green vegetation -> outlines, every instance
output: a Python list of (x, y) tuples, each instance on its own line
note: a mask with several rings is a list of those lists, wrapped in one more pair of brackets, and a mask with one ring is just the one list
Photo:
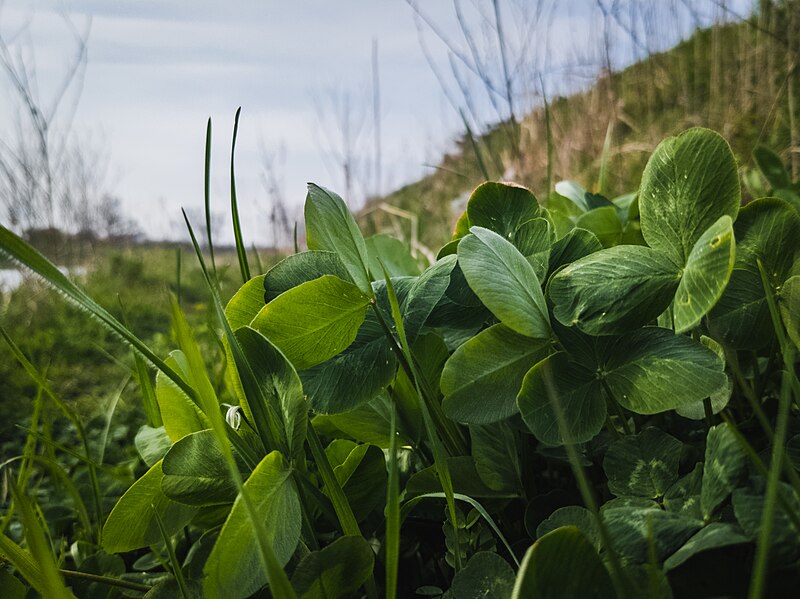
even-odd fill
[[(219, 253), (208, 264), (187, 218), (205, 304), (172, 295), (167, 305), (174, 335), (146, 342), (15, 234), (0, 227), (0, 250), (31, 269), (136, 355), (134, 371), (146, 422), (127, 446), (111, 401), (98, 419), (88, 420), (41, 373), (42, 356), (28, 356), (7, 333), (4, 341), (34, 386), (31, 421), (17, 455), (2, 464), (8, 489), (0, 538), (0, 587), (21, 598), (28, 586), (47, 597), (430, 597), (467, 598), (788, 596), (800, 581), (799, 364), (800, 333), (800, 217), (796, 185), (777, 159), (761, 148), (757, 160), (776, 196), (743, 203), (737, 164), (728, 142), (710, 129), (695, 128), (661, 142), (649, 158), (637, 193), (610, 198), (563, 182), (544, 206), (522, 186), (489, 182), (474, 190), (451, 238), (426, 265), (401, 242), (380, 236), (365, 239), (339, 195), (311, 184), (305, 207), (308, 251), (293, 254), (260, 275), (240, 243), (236, 255), (243, 283), (226, 304)], [(69, 435), (53, 431), (51, 412), (63, 413)]]

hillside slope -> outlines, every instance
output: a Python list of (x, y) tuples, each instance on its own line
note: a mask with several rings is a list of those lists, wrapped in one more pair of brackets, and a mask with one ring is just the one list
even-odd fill
[[(752, 165), (751, 152), (757, 143), (768, 144), (792, 165), (795, 178), (800, 174), (800, 150), (798, 138), (798, 96), (800, 92), (796, 65), (800, 56), (800, 19), (796, 13), (800, 3), (792, 1), (784, 11), (774, 9), (766, 23), (763, 16), (702, 30), (665, 53), (655, 54), (621, 71), (601, 76), (588, 91), (550, 101), (550, 124), (552, 132), (552, 184), (563, 179), (573, 179), (592, 190), (611, 196), (637, 189), (638, 177), (652, 149), (661, 139), (692, 126), (705, 126), (721, 132), (730, 142), (743, 168)], [(455, 199), (469, 192), (484, 179), (472, 144), (467, 136), (457, 141), (457, 151), (443, 157), (435, 171), (379, 200), (419, 215), (419, 242), (434, 249), (446, 241), (461, 206)], [(548, 149), (544, 108), (524, 117), (519, 127), (520, 153), (512, 152), (507, 141), (508, 123), (501, 123), (477, 140), (478, 150), (492, 179), (511, 178), (530, 187), (542, 201), (547, 195)], [(373, 230), (389, 229), (392, 217), (371, 203), (362, 213), (362, 224)], [(607, 160), (607, 175), (602, 189), (597, 186), (606, 134), (610, 132)]]

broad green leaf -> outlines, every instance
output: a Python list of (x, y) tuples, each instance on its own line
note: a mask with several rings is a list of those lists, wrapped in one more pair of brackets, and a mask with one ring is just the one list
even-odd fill
[(402, 306), (402, 316), (408, 343), (413, 345), (429, 316), (444, 294), (450, 283), (450, 274), (456, 264), (457, 260), (455, 256), (448, 256), (436, 262), (421, 275), (415, 279)]
[(674, 334), (671, 330), (655, 327), (646, 327), (618, 338), (601, 367), (601, 373), (616, 401), (629, 410), (641, 414), (652, 414), (674, 409), (682, 405), (702, 400), (721, 388), (726, 382), (723, 362), (715, 352), (689, 337)]
[(701, 505), (704, 519), (708, 520), (721, 503), (725, 500), (741, 481), (746, 474), (747, 458), (739, 442), (727, 422), (710, 428), (707, 437), (703, 473), (701, 497)]
[[(726, 375), (726, 383), (716, 391), (711, 393), (709, 397), (713, 414), (717, 414), (723, 410), (729, 402), (733, 391), (733, 381), (731, 375)], [(695, 420), (702, 420), (705, 416), (705, 407), (703, 401), (699, 401), (692, 404), (687, 404), (676, 408), (676, 412), (683, 417)], [(725, 350), (717, 341), (703, 334), (700, 338), (701, 343), (714, 351), (725, 362)]]
[(559, 239), (552, 246), (549, 258), (549, 263), (548, 278), (562, 266), (567, 265), (604, 248), (594, 234), (584, 229), (574, 228)]
[(665, 511), (656, 506), (651, 508), (629, 507), (614, 507), (603, 510), (603, 519), (611, 538), (614, 549), (622, 557), (637, 563), (649, 562), (651, 545), (657, 561), (662, 561), (680, 547), (700, 529), (703, 524), (701, 520), (694, 519), (681, 513)]
[(496, 553), (488, 551), (479, 551), (470, 558), (463, 569), (457, 572), (454, 576), (450, 590), (453, 599), (503, 599), (509, 597), (513, 590), (515, 578), (514, 571), (507, 561)]
[(550, 334), (548, 313), (543, 294), (533, 267), (511, 243), (496, 233), (480, 227), (471, 227), (471, 235), (461, 239), (458, 250), (458, 262), (470, 286), (487, 308), (507, 326), (520, 334), (535, 338), (548, 338)]
[(541, 538), (547, 534), (559, 528), (567, 526), (573, 526), (579, 529), (596, 550), (600, 551), (602, 544), (600, 530), (597, 521), (597, 517), (590, 511), (584, 507), (580, 506), (571, 505), (559, 508), (552, 513), (549, 517), (542, 521), (536, 529), (536, 537)]
[(264, 289), (264, 285), (265, 275), (259, 275), (249, 280), (241, 286), (229, 301), (225, 308), (225, 315), (232, 329), (248, 325), (265, 304)]
[[(380, 507), (385, 499), (385, 489), (387, 478), (387, 472), (384, 454), (378, 447), (366, 444), (357, 444), (351, 441), (343, 439), (335, 439), (325, 450), (335, 475), (346, 496), (357, 520), (361, 521), (374, 509)], [(323, 488), (323, 492), (330, 495), (328, 488)]]
[(753, 152), (753, 157), (759, 169), (771, 187), (775, 189), (789, 188), (792, 184), (783, 162), (777, 154), (765, 145), (758, 144)]
[[(391, 408), (391, 401), (382, 393), (372, 400), (345, 413), (339, 414), (319, 414), (313, 420), (314, 427), (321, 435), (338, 438), (350, 438), (359, 442), (372, 444), (385, 449), (389, 447), (390, 436), (388, 432), (389, 428)], [(398, 444), (403, 445), (412, 445), (414, 437), (411, 432), (400, 429), (398, 433)]]
[(308, 404), (304, 395), (301, 381), (296, 372), (285, 356), (265, 337), (257, 331), (247, 326), (235, 330), (236, 337), (253, 371), (254, 376), (268, 403), (264, 408), (271, 413), (270, 421), (276, 423), (279, 429), (273, 432), (288, 451), (287, 456), (291, 459), (298, 457), (302, 453), (308, 422)]
[(340, 353), (353, 342), (364, 319), (370, 299), (355, 286), (331, 275), (327, 275), (302, 284), (282, 294), (266, 305), (252, 321), (251, 326), (266, 337), (269, 341), (279, 348), (296, 369), (304, 369), (319, 364)]
[(653, 499), (664, 496), (665, 492), (677, 480), (682, 447), (682, 443), (670, 435), (656, 428), (648, 428), (635, 435), (628, 435), (610, 444), (602, 465), (608, 480), (609, 490), (617, 496), (636, 496)]
[[(282, 293), (299, 285), (326, 275), (332, 275), (344, 280), (349, 280), (348, 272), (338, 255), (332, 251), (323, 251), (319, 250), (296, 253), (283, 259), (270, 269), (263, 278), (262, 300), (271, 301)], [(247, 322), (230, 323), (233, 329), (249, 324), (258, 312), (257, 310)]]
[(722, 295), (729, 280), (733, 268), (735, 256), (735, 245), (732, 222), (729, 216), (723, 216), (700, 237), (689, 254), (672, 306), (675, 332), (680, 333), (690, 330), (699, 324), (701, 319), (712, 309)]
[(587, 212), (597, 208), (614, 205), (608, 199), (599, 194), (594, 194), (585, 190), (584, 188), (574, 181), (561, 181), (555, 184), (555, 189), (558, 194), (569, 199), (574, 205), (580, 209), (580, 212)]
[(785, 281), (780, 290), (779, 301), (779, 308), (784, 325), (789, 336), (794, 342), (799, 352), (800, 350), (800, 274), (789, 278)]
[[(162, 372), (158, 372), (156, 376), (156, 397), (162, 417), (165, 429), (170, 439), (174, 442), (188, 434), (208, 428), (208, 421), (195, 402), (171, 379)], [(184, 354), (179, 350), (174, 350), (164, 362), (190, 384), (193, 384), (191, 370)]]
[(578, 528), (571, 526), (565, 526), (557, 529), (539, 539), (526, 553), (516, 580), (511, 599), (616, 599), (617, 595), (605, 566), (592, 545)]
[[(457, 246), (457, 242), (463, 237), (469, 234), (470, 223), (467, 211), (465, 210), (458, 219), (454, 228), (453, 235), (451, 242), (445, 245), (442, 250), (451, 246), (454, 248)], [(440, 254), (437, 259), (442, 257)]]
[(350, 411), (377, 397), (393, 379), (397, 366), (397, 361), (387, 342), (385, 335), (372, 311), (368, 311), (364, 324), (359, 330), (355, 340), (345, 351), (325, 362), (300, 373), (304, 388), (314, 412), (324, 414), (337, 414)]
[(735, 158), (727, 142), (718, 134), (708, 129), (694, 128), (661, 142), (648, 161), (643, 174), (639, 192), (639, 206), (642, 234), (650, 247), (667, 255), (677, 264), (685, 265), (693, 247), (708, 228), (724, 215), (736, 218), (741, 200), (738, 171)]
[[(776, 502), (770, 539), (770, 565), (785, 565), (795, 562), (800, 556), (800, 530), (796, 529), (781, 502)], [(732, 498), (733, 509), (736, 519), (743, 530), (752, 540), (757, 540), (762, 524), (762, 516), (765, 505), (765, 498), (763, 494), (747, 488), (738, 488), (733, 491)], [(791, 487), (783, 482), (779, 482), (778, 492), (782, 494), (786, 502), (795, 515), (800, 513), (800, 501)]]
[(368, 272), (368, 255), (365, 241), (353, 217), (341, 197), (325, 188), (309, 183), (307, 197), (304, 210), (306, 229), (306, 241), (310, 250), (320, 250), (336, 252), (353, 282), (363, 294), (372, 297), (371, 279)]
[(567, 266), (554, 275), (548, 285), (548, 294), (554, 305), (553, 313), (557, 320), (567, 326), (575, 325), (582, 331), (591, 335), (608, 335), (622, 333), (642, 326), (654, 320), (669, 304), (681, 278), (680, 268), (662, 254), (644, 246), (616, 246), (586, 256)]
[(348, 597), (364, 583), (372, 572), (374, 561), (374, 554), (370, 545), (363, 537), (351, 535), (341, 537), (319, 551), (312, 552), (304, 557), (297, 565), (292, 576), (291, 582), (300, 599), (337, 599)]
[(592, 209), (579, 217), (576, 222), (576, 227), (584, 229), (593, 233), (602, 244), (606, 248), (614, 246), (619, 243), (623, 233), (623, 227), (618, 217), (618, 210), (614, 205), (601, 207)]
[(444, 397), (442, 407), (446, 415), (454, 421), (475, 424), (482, 424), (502, 420), (517, 412), (516, 398), (526, 372), (544, 356), (547, 341), (535, 340), (516, 333), (504, 325), (499, 324), (486, 329), (459, 346), (447, 362), (441, 376), (440, 386)]
[(151, 427), (147, 425), (143, 425), (137, 433), (134, 440), (134, 444), (142, 460), (148, 467), (152, 467), (155, 463), (162, 459), (172, 445), (172, 441), (167, 434), (163, 426), (156, 428)]
[[(205, 575), (204, 590), (208, 599), (245, 599), (267, 583), (267, 574), (261, 560), (256, 536), (240, 494), (236, 500), (204, 568)], [(263, 458), (242, 487), (256, 511), (263, 519), (269, 540), (276, 558), (281, 565), (285, 565), (294, 552), (300, 537), (301, 519), (301, 509), (299, 499), (283, 457), (279, 452), (274, 451)]]
[[(237, 495), (236, 483), (232, 480), (224, 455), (220, 450), (213, 430), (205, 430), (188, 435), (174, 444), (162, 461), (162, 474), (161, 489), (168, 498), (179, 503), (201, 507), (209, 505), (232, 503)], [(244, 469), (240, 463), (240, 470)]]
[(474, 460), (476, 469), (482, 481), (489, 487), (495, 490), (501, 491), (505, 490), (518, 491), (522, 488), (521, 473), (520, 449), (517, 442), (517, 432), (506, 422), (498, 422), (490, 425), (470, 425), (471, 454)]
[(549, 264), (550, 251), (555, 239), (550, 223), (544, 218), (536, 218), (522, 223), (513, 234), (512, 242), (533, 267), (539, 281), (544, 283)]
[(714, 336), (727, 345), (740, 349), (759, 349), (771, 341), (774, 334), (758, 266), (758, 260), (763, 264), (772, 288), (779, 300), (779, 306), (783, 305), (781, 289), (786, 280), (794, 274), (793, 269), (800, 259), (800, 214), (782, 200), (774, 198), (764, 198), (752, 202), (742, 209), (734, 226), (736, 242), (736, 260), (729, 284), (715, 308), (711, 311), (709, 327)]
[(420, 274), (420, 268), (417, 262), (412, 256), (406, 243), (387, 235), (377, 234), (366, 239), (366, 244), (369, 261), (370, 274), (373, 280), (384, 280), (383, 269), (392, 277), (401, 276), (416, 276)]
[[(517, 398), (517, 403), (524, 422), (540, 442), (549, 445), (561, 445), (566, 441), (580, 443), (591, 440), (601, 429), (606, 418), (606, 404), (601, 394), (601, 384), (593, 372), (571, 361), (566, 353), (558, 352), (543, 360), (531, 368), (525, 376)], [(568, 436), (564, 440), (559, 429), (559, 411), (563, 417), (563, 425)]]
[(698, 462), (692, 471), (678, 479), (667, 491), (664, 495), (662, 503), (665, 509), (669, 511), (681, 513), (695, 519), (703, 519), (700, 498), (702, 486), (702, 476), (703, 464)]
[(103, 549), (110, 553), (118, 553), (127, 552), (161, 542), (162, 538), (155, 519), (154, 510), (159, 513), (168, 534), (175, 534), (188, 524), (197, 512), (197, 508), (171, 501), (163, 492), (161, 486), (163, 477), (162, 462), (159, 461), (128, 489), (113, 508), (103, 528)]
[(664, 561), (664, 569), (668, 571), (673, 570), (701, 552), (728, 546), (749, 543), (750, 539), (745, 535), (737, 525), (725, 522), (713, 522), (702, 529), (693, 536), (679, 549)]
[(527, 189), (519, 185), (506, 183), (487, 182), (478, 186), (473, 192), (468, 202), (466, 212), (469, 226), (469, 230), (476, 226), (488, 229), (509, 240), (523, 222), (542, 216), (542, 212), (534, 195)]

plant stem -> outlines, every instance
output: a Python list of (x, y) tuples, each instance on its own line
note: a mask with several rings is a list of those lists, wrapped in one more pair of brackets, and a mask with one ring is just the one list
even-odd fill
[(82, 579), (88, 581), (145, 593), (151, 590), (151, 586), (115, 578), (83, 572), (61, 569), (60, 568), (59, 573), (66, 578)]

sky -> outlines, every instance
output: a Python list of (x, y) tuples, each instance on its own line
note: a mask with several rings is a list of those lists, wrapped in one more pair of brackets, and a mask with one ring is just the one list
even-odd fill
[[(74, 52), (74, 30), (87, 34), (88, 56), (82, 84), (69, 92), (79, 99), (70, 131), (104, 158), (108, 165), (106, 184), (148, 237), (183, 238), (180, 207), (199, 220), (203, 203), (203, 166), (206, 119), (213, 119), (211, 208), (221, 240), (230, 242), (230, 149), (234, 112), (242, 106), (236, 154), (237, 192), (247, 243), (270, 244), (271, 229), (267, 221), (271, 196), (264, 179), (266, 156), (293, 219), (300, 218), (307, 180), (343, 192), (346, 184), (334, 149), (342, 144), (334, 109), (348, 97), (355, 163), (350, 205), (358, 208), (368, 193), (385, 192), (426, 174), (461, 131), (461, 120), (451, 103), (459, 98), (443, 45), (423, 23), (425, 47), (449, 83), (449, 101), (421, 47), (415, 10), (404, 0), (280, 0), (193, 0), (1, 0), (0, 32), (18, 50), (34, 56), (39, 92), (43, 101), (51, 96)], [(503, 16), (512, 53), (521, 68), (543, 74), (537, 89), (518, 89), (520, 107), (535, 106), (543, 84), (549, 96), (589, 85), (601, 66), (598, 44), (604, 34), (621, 39), (622, 22), (603, 27), (601, 6), (612, 5), (612, 0), (511, 0)], [(476, 24), (488, 21), (490, 2), (433, 0), (418, 3), (426, 19), (466, 51), (453, 7), (458, 4)], [(711, 1), (689, 2), (699, 14), (681, 13), (657, 40), (660, 51), (687, 36), (697, 22), (729, 17)], [(373, 46), (376, 42), (380, 85), (381, 180), (374, 177), (374, 139), (371, 86)], [(0, 81), (0, 133), (12, 136), (17, 107), (6, 81)], [(646, 50), (631, 41), (613, 45), (613, 66), (625, 66)], [(477, 127), (485, 126), (500, 114), (479, 90), (474, 93)], [(749, 2), (730, 0), (731, 10), (746, 12)], [(530, 17), (533, 4), (544, 7), (538, 17)], [(487, 64), (496, 65), (497, 56), (487, 53)], [(631, 0), (659, 5), (660, 0)]]

